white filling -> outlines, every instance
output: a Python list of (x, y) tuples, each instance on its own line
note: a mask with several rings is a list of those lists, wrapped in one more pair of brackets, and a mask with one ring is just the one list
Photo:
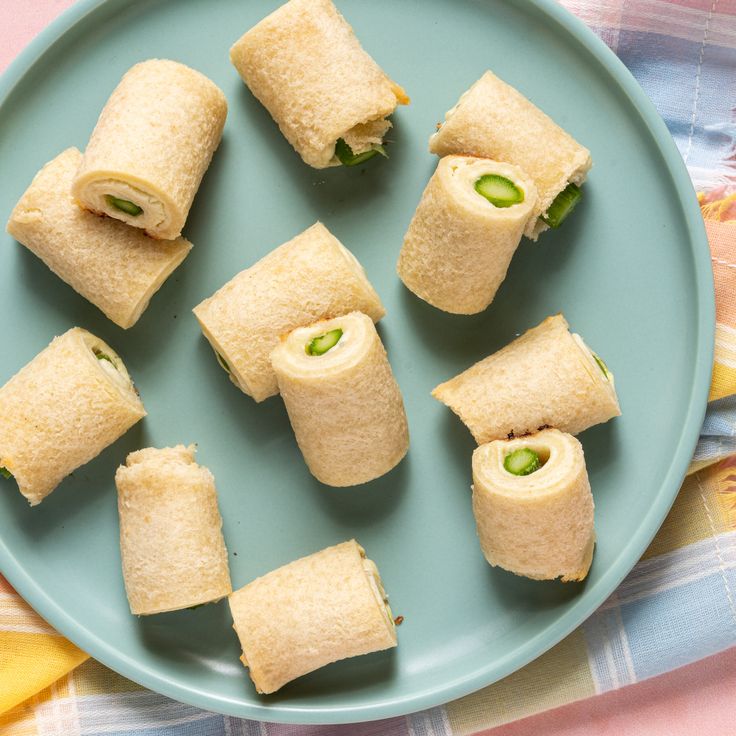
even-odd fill
[[(148, 193), (123, 181), (112, 179), (91, 181), (84, 189), (84, 198), (87, 205), (96, 211), (125, 222), (135, 227), (153, 230), (160, 228), (168, 220), (165, 206), (162, 202)], [(111, 205), (107, 200), (108, 195), (131, 202), (144, 210), (138, 215), (131, 215)]]
[(583, 354), (584, 358), (584, 364), (591, 377), (596, 382), (601, 378), (610, 385), (611, 392), (615, 391), (614, 375), (608, 369), (604, 372), (597, 362), (591, 349), (589, 348), (578, 334), (572, 333), (573, 338)]
[(367, 558), (363, 557), (363, 568), (375, 598), (384, 611), (387, 618), (393, 626), (393, 616), (388, 601), (388, 597), (382, 585), (377, 567), (373, 561)]
[[(523, 184), (517, 179), (509, 165), (501, 163), (491, 167), (486, 161), (470, 159), (458, 160), (462, 157), (457, 157), (458, 161), (449, 168), (454, 184), (454, 196), (463, 203), (465, 207), (478, 211), (492, 209), (496, 216), (514, 218), (519, 217), (519, 207), (529, 208), (527, 201), (527, 191)], [(485, 197), (476, 191), (475, 184), (481, 176), (494, 175), (509, 179), (522, 192), (523, 200), (508, 207), (496, 207)]]
[(384, 137), (388, 130), (392, 127), (392, 123), (386, 119), (381, 119), (359, 124), (343, 134), (342, 138), (356, 155), (372, 149), (377, 145), (382, 145)]
[(129, 382), (121, 372), (117, 369), (113, 363), (106, 359), (100, 358), (95, 354), (95, 358), (100, 366), (112, 381), (122, 389), (126, 391), (129, 390), (130, 386)]

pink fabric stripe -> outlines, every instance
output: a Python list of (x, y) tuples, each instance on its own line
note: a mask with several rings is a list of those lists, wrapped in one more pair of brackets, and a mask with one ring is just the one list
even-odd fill
[(266, 736), (407, 736), (406, 720), (402, 718), (395, 718), (386, 720), (340, 726), (303, 726), (279, 724), (266, 724)]
[(493, 729), (480, 732), (476, 736), (718, 736), (736, 733), (736, 647), (720, 654), (635, 685), (555, 709)]
[(30, 41), (37, 34), (65, 9), (73, 4), (75, 0), (0, 0), (0, 72), (2, 72), (18, 54)]

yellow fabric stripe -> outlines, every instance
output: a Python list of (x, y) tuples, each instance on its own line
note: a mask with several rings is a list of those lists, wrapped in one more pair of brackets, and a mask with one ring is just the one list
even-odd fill
[(450, 703), (446, 707), (448, 718), (454, 734), (459, 735), (471, 734), (482, 729), (487, 729), (577, 700), (589, 697), (596, 693), (589, 667), (585, 640), (582, 630), (578, 629), (552, 649), (521, 670), (490, 686), (470, 695)]
[(736, 369), (729, 367), (718, 362), (718, 348), (716, 348), (716, 361), (714, 365), (712, 380), (709, 396), (709, 402), (732, 395), (736, 389)]
[(2, 652), (2, 667), (0, 667), (0, 713), (7, 711), (47, 687), (72, 670), (88, 658), (87, 654), (61, 636), (38, 633), (25, 633), (13, 631), (0, 631), (0, 652)]
[(719, 479), (722, 473), (720, 464), (700, 471), (686, 478), (671, 510), (661, 528), (642, 558), (654, 557), (686, 546), (729, 530), (725, 517), (720, 508), (718, 498)]

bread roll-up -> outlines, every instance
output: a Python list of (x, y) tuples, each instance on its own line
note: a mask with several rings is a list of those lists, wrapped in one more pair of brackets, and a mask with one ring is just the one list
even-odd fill
[(515, 164), (524, 170), (536, 184), (538, 198), (526, 227), (525, 234), (533, 240), (550, 226), (542, 218), (549, 218), (551, 205), (570, 184), (578, 186), (583, 183), (592, 164), (590, 152), (581, 145), (517, 90), (488, 71), (463, 94), (456, 105), (446, 113), (445, 121), (436, 133), (430, 137), (429, 151), (440, 156), (451, 154), (467, 154)]
[(279, 342), (279, 338), (297, 327), (308, 325), (320, 319), (333, 317), (353, 311), (362, 311), (378, 322), (385, 314), (384, 307), (357, 260), (320, 222), (316, 224), (273, 251), (249, 268), (243, 271), (193, 310), (206, 337), (235, 385), (258, 402), (278, 393), (277, 381), (271, 365), (270, 354)]
[(195, 447), (178, 446), (164, 449), (148, 448), (129, 454), (125, 465), (118, 468), (115, 477), (118, 494), (122, 567), (126, 592), (132, 614), (146, 615), (187, 608), (218, 600), (232, 593), (227, 553), (222, 533), (222, 521), (218, 508), (214, 477), (208, 469), (197, 464), (194, 459)]
[(0, 389), (0, 468), (15, 478), (20, 491), (33, 506), (41, 502), (69, 474), (95, 457), (147, 414), (121, 359), (104, 341), (81, 328), (73, 328), (54, 340)]
[(409, 441), (407, 422), (401, 393), (393, 375), (384, 347), (373, 323), (368, 316), (356, 312), (297, 329), (288, 335), (272, 353), (272, 361), (281, 395), (285, 403), (298, 444), (311, 473), (323, 484), (340, 487), (362, 484), (385, 474), (398, 464), (407, 452)]
[(168, 60), (153, 59), (136, 64), (123, 77), (104, 107), (89, 141), (71, 190), (82, 207), (98, 214), (104, 214), (142, 229), (156, 239), (174, 239), (180, 235), (202, 178), (220, 141), (227, 113), (227, 102), (221, 90), (204, 75), (182, 64)]
[(353, 539), (290, 563), (257, 579), (231, 594), (229, 601), (235, 628), (243, 650), (242, 661), (247, 668), (258, 692), (264, 694), (275, 692), (288, 682), (338, 660), (392, 648), (397, 645), (396, 631), (386, 595), (375, 563), (366, 557), (363, 548)]
[(402, 88), (391, 80), (361, 46), (351, 27), (330, 0), (290, 0), (244, 34), (230, 49), (230, 59), (251, 92), (267, 109), (285, 137), (306, 163), (317, 169), (340, 165), (341, 161), (336, 152), (336, 143), (341, 138), (353, 156), (370, 155), (380, 147), (391, 123), (387, 118), (399, 104), (408, 104), (409, 100)]
[(562, 314), (547, 318), (502, 349), (434, 389), (432, 395), (455, 412), (468, 427), (478, 444), (514, 435), (519, 436), (550, 426), (574, 435), (596, 424), (605, 422), (620, 414), (613, 376), (601, 359), (587, 347), (579, 335), (570, 333), (568, 324)]
[(38, 173), (13, 210), (7, 226), (8, 232), (37, 256), (57, 275), (119, 326), (126, 329), (134, 325), (147, 307), (151, 298), (188, 254), (192, 246), (185, 238), (159, 242), (153, 240), (142, 231), (110, 218), (102, 218), (78, 207), (71, 194), (71, 183), (83, 156), (76, 148), (69, 148), (44, 166)]
[(473, 314), (484, 310), (492, 301), (506, 274), (536, 201), (536, 187), (518, 166), (467, 156), (447, 156), (440, 161), (426, 188), (406, 234), (398, 263), (398, 274), (406, 286), (418, 296), (439, 309), (456, 314)]
[(554, 429), (547, 429), (536, 434), (511, 440), (497, 440), (478, 447), (473, 454), (473, 509), (482, 550), (489, 563), (519, 575), (535, 579), (554, 579), (560, 577), (563, 582), (583, 580), (586, 576), (591, 563), (595, 541), (594, 522), (594, 505), (588, 478), (582, 446), (574, 437)]

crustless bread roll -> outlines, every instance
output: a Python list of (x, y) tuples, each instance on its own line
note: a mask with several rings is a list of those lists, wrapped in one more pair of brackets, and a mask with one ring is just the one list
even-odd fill
[(522, 170), (512, 165), (468, 156), (447, 156), (440, 161), (426, 188), (406, 234), (398, 262), (398, 274), (406, 286), (418, 296), (439, 309), (456, 314), (473, 314), (484, 310), (492, 301), (505, 276), (537, 199), (535, 186)]
[(354, 539), (297, 560), (259, 578), (232, 594), (229, 599), (235, 629), (243, 650), (242, 662), (246, 666), (258, 692), (265, 694), (274, 692), (290, 681), (338, 660), (391, 648), (397, 645), (394, 622), (376, 565), (365, 556), (365, 552)]
[(326, 485), (342, 487), (365, 483), (387, 473), (406, 455), (409, 443), (408, 427), (401, 394), (392, 372), (384, 347), (372, 321), (368, 316), (358, 312), (293, 330), (272, 353), (272, 363), (297, 441), (311, 473)]
[(581, 145), (517, 90), (488, 71), (461, 96), (457, 104), (446, 114), (445, 121), (437, 132), (430, 137), (429, 150), (440, 156), (451, 154), (465, 154), (484, 157), (514, 164), (522, 168), (535, 183), (539, 196), (527, 225), (525, 234), (534, 240), (550, 226), (557, 227), (580, 198), (580, 187), (592, 165), (590, 151)]
[(271, 352), (279, 344), (279, 338), (297, 327), (308, 325), (320, 319), (332, 317), (354, 311), (362, 311), (377, 321), (386, 314), (383, 305), (357, 260), (321, 223), (317, 223), (267, 255), (248, 269), (243, 271), (193, 310), (206, 337), (235, 385), (259, 402), (279, 392), (270, 359)]
[(519, 575), (535, 579), (550, 579), (561, 578), (563, 582), (583, 580), (586, 576), (591, 563), (595, 541), (594, 522), (594, 507), (582, 447), (577, 439), (554, 429), (547, 429), (536, 434), (511, 440), (497, 440), (478, 447), (473, 454), (473, 509), (482, 550), (489, 563)]
[(142, 231), (110, 218), (102, 218), (78, 207), (71, 194), (71, 183), (83, 156), (76, 148), (69, 148), (44, 166), (38, 173), (13, 210), (7, 226), (8, 232), (37, 256), (56, 274), (119, 326), (126, 329), (134, 325), (147, 307), (151, 298), (169, 276), (188, 254), (192, 246), (185, 238), (159, 242), (152, 240)]
[(194, 459), (195, 447), (178, 446), (164, 449), (148, 448), (128, 454), (126, 465), (118, 467), (115, 478), (117, 488), (122, 564), (125, 587), (132, 614), (145, 615), (187, 608), (218, 600), (232, 593), (226, 549), (221, 529), (222, 521), (218, 508), (214, 477), (208, 469), (197, 464)]
[(455, 412), (468, 427), (479, 444), (513, 435), (519, 436), (549, 426), (574, 435), (594, 425), (620, 415), (613, 375), (598, 356), (589, 349), (578, 335), (570, 333), (565, 319), (561, 314), (549, 317), (502, 349), (434, 389), (432, 395)]
[(307, 164), (319, 169), (331, 166), (359, 163), (379, 151), (385, 134), (391, 126), (388, 118), (399, 104), (409, 104), (405, 91), (387, 76), (361, 46), (352, 29), (330, 0), (290, 0), (243, 35), (230, 50), (231, 61), (255, 97), (266, 107), (286, 138)]
[(104, 214), (144, 230), (156, 239), (174, 239), (180, 235), (201, 180), (220, 141), (227, 113), (227, 102), (221, 90), (204, 75), (182, 64), (168, 60), (153, 59), (134, 65), (124, 76), (104, 107), (90, 139), (72, 186), (72, 192), (82, 207), (98, 214)]
[(103, 341), (81, 328), (73, 328), (54, 340), (0, 389), (0, 470), (14, 477), (22, 494), (34, 505), (40, 503), (70, 473), (91, 460), (147, 414), (120, 357)]

